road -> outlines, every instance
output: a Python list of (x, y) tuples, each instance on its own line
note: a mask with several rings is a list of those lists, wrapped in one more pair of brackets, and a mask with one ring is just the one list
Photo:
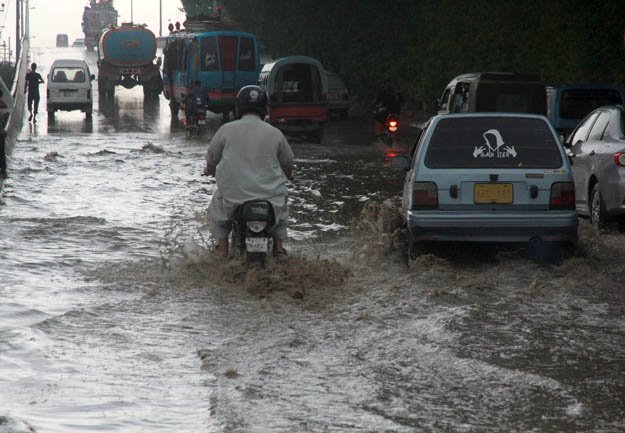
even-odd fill
[[(90, 123), (79, 113), (57, 113), (55, 124), (48, 125), (45, 117), (24, 127), (14, 153), (0, 208), (0, 432), (220, 432), (227, 433), (304, 432), (608, 432), (625, 430), (625, 275), (623, 234), (599, 234), (582, 219), (577, 255), (559, 265), (539, 265), (526, 259), (522, 251), (498, 251), (456, 246), (406, 262), (396, 204), (402, 185), (401, 174), (384, 167), (380, 150), (372, 142), (367, 120), (331, 121), (323, 145), (291, 141), (296, 157), (296, 180), (289, 186), (291, 214), (287, 261), (271, 263), (266, 271), (247, 271), (239, 262), (214, 260), (210, 254), (205, 212), (215, 187), (213, 180), (200, 176), (209, 136), (188, 140), (180, 129), (172, 127), (166, 100), (145, 107), (140, 89), (118, 91), (114, 107), (96, 111)], [(73, 48), (32, 51), (44, 74), (54, 58), (89, 54)], [(409, 143), (414, 132), (406, 127), (403, 141)]]

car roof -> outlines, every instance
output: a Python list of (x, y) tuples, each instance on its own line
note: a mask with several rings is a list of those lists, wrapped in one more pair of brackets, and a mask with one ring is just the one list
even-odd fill
[(476, 72), (472, 73), (467, 73), (456, 76), (452, 81), (469, 80), (475, 80), (479, 79), (482, 80), (505, 81), (532, 81), (541, 82), (541, 78), (537, 75), (533, 74), (518, 73), (506, 72)]
[(85, 66), (86, 64), (85, 60), (79, 59), (57, 59), (53, 61), (52, 67), (65, 66)]
[(576, 83), (574, 84), (566, 84), (552, 85), (548, 85), (547, 88), (554, 89), (608, 89), (623, 90), (623, 87), (617, 85), (602, 83)]
[(449, 113), (436, 115), (431, 118), (431, 120), (439, 120), (447, 118), (451, 118), (455, 119), (460, 118), (481, 118), (485, 117), (502, 118), (540, 119), (548, 122), (548, 119), (544, 115), (528, 113), (504, 112), (467, 112), (465, 113)]

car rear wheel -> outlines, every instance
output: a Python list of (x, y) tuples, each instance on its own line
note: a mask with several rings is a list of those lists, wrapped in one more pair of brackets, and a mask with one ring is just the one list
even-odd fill
[(607, 215), (605, 205), (599, 189), (599, 185), (598, 183), (594, 185), (591, 193), (590, 206), (589, 205), (590, 222), (599, 229), (604, 229), (606, 225), (607, 221)]

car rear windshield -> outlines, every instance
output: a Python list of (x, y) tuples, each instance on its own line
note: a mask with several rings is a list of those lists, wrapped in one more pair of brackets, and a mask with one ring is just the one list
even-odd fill
[(432, 168), (526, 168), (555, 169), (563, 166), (559, 145), (545, 120), (539, 119), (504, 117), (463, 117), (442, 119), (436, 124), (425, 155), (425, 166)]
[(515, 83), (483, 82), (478, 85), (476, 96), (475, 112), (515, 112), (541, 114), (545, 115), (547, 110), (546, 103), (546, 93), (544, 85), (540, 83)]
[(79, 67), (66, 67), (55, 67), (51, 74), (53, 82), (62, 83), (67, 82), (82, 83), (86, 81), (86, 77), (85, 73), (83, 69)]
[(559, 112), (561, 118), (568, 119), (581, 119), (596, 108), (607, 105), (615, 105), (623, 103), (620, 95), (618, 91), (610, 89), (569, 89), (562, 92)]

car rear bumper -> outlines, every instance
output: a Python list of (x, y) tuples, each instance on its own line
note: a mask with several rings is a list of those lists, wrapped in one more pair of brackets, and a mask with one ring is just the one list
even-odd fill
[(92, 107), (92, 102), (58, 102), (56, 103), (51, 103), (47, 104), (47, 111), (59, 110), (62, 111), (72, 111), (77, 110), (86, 111)]
[(533, 212), (521, 215), (517, 213), (485, 214), (481, 213), (426, 211), (409, 211), (407, 215), (407, 225), (412, 241), (457, 241), (480, 242), (508, 242), (512, 243), (527, 242), (531, 239), (537, 237), (549, 242), (577, 242), (578, 220), (575, 211), (565, 211)]

